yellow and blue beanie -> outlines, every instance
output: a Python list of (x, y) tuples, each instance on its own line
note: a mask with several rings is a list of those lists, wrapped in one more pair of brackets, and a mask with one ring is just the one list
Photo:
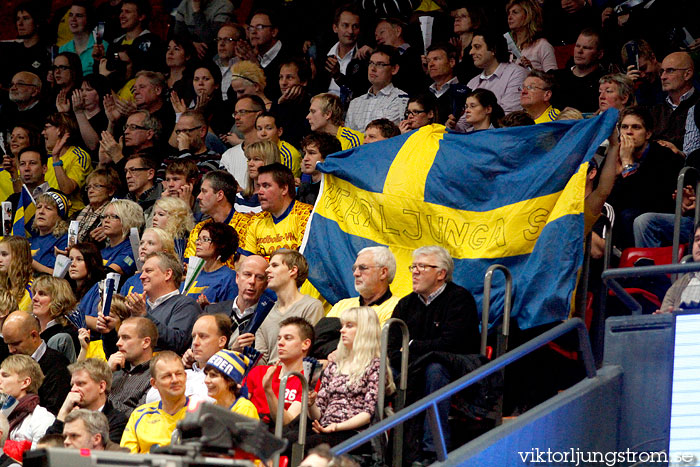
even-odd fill
[(251, 362), (249, 358), (241, 353), (224, 349), (219, 351), (208, 360), (207, 365), (216, 369), (240, 385)]

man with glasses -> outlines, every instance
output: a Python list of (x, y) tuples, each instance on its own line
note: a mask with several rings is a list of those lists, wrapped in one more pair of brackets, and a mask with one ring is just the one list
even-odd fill
[(368, 79), (371, 85), (369, 91), (365, 94), (352, 100), (349, 106), (346, 118), (346, 123), (349, 128), (362, 132), (373, 119), (386, 118), (397, 124), (401, 121), (407, 104), (408, 96), (405, 92), (395, 87), (391, 82), (399, 70), (398, 59), (398, 52), (393, 47), (380, 45), (370, 57), (368, 69)]
[(236, 55), (236, 46), (238, 42), (245, 39), (245, 31), (242, 26), (234, 23), (228, 23), (221, 26), (218, 31), (216, 39), (217, 47), (217, 55), (213, 56), (213, 61), (219, 68), (222, 74), (221, 87), (222, 98), (226, 101), (229, 98), (228, 93), (230, 87), (232, 76), (231, 67), (240, 60)]
[(280, 97), (281, 93), (278, 80), (278, 73), (281, 62), (290, 55), (279, 39), (279, 24), (276, 17), (270, 10), (256, 10), (252, 16), (247, 29), (251, 47), (245, 42), (238, 43), (237, 54), (240, 59), (252, 61), (259, 64), (264, 70), (267, 83), (264, 92), (267, 97), (274, 101)]
[(227, 171), (232, 174), (241, 189), (247, 188), (247, 159), (244, 153), (244, 147), (258, 140), (255, 124), (258, 115), (265, 110), (265, 104), (260, 97), (253, 95), (243, 95), (237, 101), (235, 105), (234, 116), (236, 127), (243, 135), (243, 142), (225, 151), (221, 158), (219, 167)]
[(653, 139), (664, 140), (669, 142), (676, 146), (679, 150), (683, 149), (686, 130), (686, 122), (690, 124), (689, 129), (693, 129), (695, 108), (700, 96), (693, 86), (694, 68), (693, 58), (686, 52), (674, 52), (665, 57), (661, 65), (661, 86), (666, 95), (665, 101), (652, 107), (651, 111), (654, 122), (653, 133)]
[(14, 126), (28, 123), (35, 124), (44, 119), (47, 113), (47, 108), (41, 101), (42, 82), (40, 78), (34, 73), (24, 71), (16, 74), (12, 77), (9, 90), (9, 102), (6, 102), (0, 109), (0, 131), (8, 135)]
[(396, 261), (392, 252), (386, 246), (374, 246), (360, 250), (352, 267), (352, 272), (355, 291), (360, 295), (341, 300), (335, 304), (325, 317), (316, 324), (315, 329), (317, 337), (312, 356), (325, 359), (332, 351), (336, 350), (340, 335), (341, 324), (339, 319), (342, 312), (348, 309), (361, 306), (369, 306), (376, 310), (381, 326), (391, 317), (401, 297), (393, 295), (390, 288), (396, 273)]
[(148, 219), (155, 203), (160, 197), (163, 189), (163, 185), (155, 182), (156, 171), (159, 165), (157, 161), (150, 157), (140, 154), (132, 154), (127, 160), (125, 166), (126, 182), (128, 191), (127, 195), (127, 199), (138, 203), (144, 211), (144, 216)]
[[(479, 319), (474, 298), (469, 291), (451, 281), (455, 264), (448, 251), (438, 246), (424, 246), (413, 251), (413, 260), (409, 268), (412, 275), (413, 292), (400, 300), (391, 317), (403, 320), (408, 327), (410, 339), (409, 346), (410, 364), (432, 352), (437, 352), (462, 355), (479, 353), (480, 340), (479, 333)], [(417, 390), (417, 394), (410, 394), (411, 401), (429, 394), (447, 385), (453, 380), (445, 364), (434, 360), (422, 361), (425, 379), (424, 391)], [(392, 368), (396, 370), (400, 368), (402, 341), (400, 331), (395, 326), (389, 336), (389, 356)], [(436, 451), (428, 421), (426, 416), (422, 446), (422, 461), (435, 461)], [(448, 418), (450, 402), (448, 398), (437, 405), (447, 450), (450, 451), (450, 435)]]
[(524, 110), (532, 117), (536, 124), (554, 121), (561, 112), (551, 105), (551, 101), (553, 93), (554, 80), (552, 76), (541, 71), (532, 70), (520, 88), (520, 102)]
[(209, 128), (205, 118), (201, 112), (194, 110), (188, 110), (182, 113), (175, 126), (175, 130), (178, 153), (175, 155), (167, 158), (164, 162), (166, 165), (176, 160), (182, 161), (186, 160), (190, 160), (196, 163), (201, 173), (204, 174), (218, 169), (220, 164), (221, 154), (207, 148), (205, 144), (205, 139)]

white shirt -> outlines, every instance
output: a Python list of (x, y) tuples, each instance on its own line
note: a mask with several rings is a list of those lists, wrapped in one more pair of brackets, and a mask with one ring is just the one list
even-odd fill
[(436, 83), (434, 82), (430, 85), (429, 90), (433, 93), (436, 98), (440, 98), (443, 94), (449, 90), (451, 84), (458, 84), (459, 82), (457, 77), (454, 77), (445, 83), (438, 89)]
[(247, 159), (244, 152), (242, 143), (229, 149), (222, 154), (220, 161), (220, 168), (226, 170), (232, 175), (233, 175), (241, 189), (245, 189), (247, 186)]
[[(186, 383), (185, 396), (194, 398), (208, 402), (215, 403), (214, 399), (208, 396), (207, 386), (204, 383), (205, 375), (204, 371), (198, 367), (196, 361), (191, 369), (186, 369)], [(151, 387), (147, 393), (146, 399), (146, 403), (161, 401), (161, 396), (157, 389)]]
[[(338, 51), (339, 43), (336, 43), (328, 52), (327, 56), (335, 56), (338, 58), (340, 71), (341, 73), (345, 74), (348, 66), (358, 49), (356, 44), (344, 57), (339, 57)], [(330, 84), (328, 92), (340, 96), (340, 86), (332, 78)]]
[(152, 301), (148, 299), (147, 298), (146, 302), (148, 306), (151, 310), (155, 308), (173, 296), (177, 295), (181, 292), (177, 289), (161, 296)]

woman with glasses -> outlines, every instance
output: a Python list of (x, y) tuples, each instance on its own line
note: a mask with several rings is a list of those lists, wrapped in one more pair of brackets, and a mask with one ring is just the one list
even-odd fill
[(430, 94), (420, 94), (409, 99), (405, 113), (405, 119), (400, 122), (399, 127), (402, 134), (436, 122), (437, 118), (437, 100)]
[[(160, 228), (153, 227), (145, 229), (140, 239), (138, 254), (139, 261), (144, 262), (149, 254), (162, 251), (175, 254), (172, 236), (166, 231)], [(120, 293), (125, 297), (132, 293), (143, 293), (143, 286), (140, 279), (141, 274), (136, 274), (122, 282)]]
[(0, 290), (4, 290), (10, 293), (16, 301), (20, 310), (30, 312), (32, 307), (31, 300), (31, 296), (32, 274), (33, 274), (31, 248), (30, 244), (26, 238), (17, 236), (8, 236), (0, 239)]
[(131, 228), (140, 229), (144, 223), (144, 216), (143, 209), (135, 202), (128, 200), (113, 200), (106, 207), (101, 217), (102, 221), (101, 226), (107, 239), (108, 246), (101, 250), (104, 266), (122, 275), (122, 281), (136, 272), (136, 263), (133, 255), (129, 238)]
[(449, 42), (459, 50), (459, 60), (455, 68), (454, 72), (461, 82), (465, 82), (481, 72), (474, 64), (470, 54), (473, 31), (487, 27), (487, 18), (482, 8), (468, 1), (460, 0), (452, 4), (450, 14), (453, 19), (453, 30), (455, 37)]
[(65, 107), (66, 103), (70, 107), (69, 99), (71, 98), (73, 91), (80, 88), (83, 79), (82, 64), (77, 54), (70, 52), (59, 53), (55, 58), (52, 69), (53, 83), (53, 91), (54, 101), (57, 111)]
[(500, 126), (499, 120), (505, 116), (503, 110), (497, 101), (495, 94), (491, 91), (486, 89), (478, 88), (469, 94), (466, 99), (464, 113), (456, 123), (452, 116), (446, 124), (447, 127), (459, 132), (466, 133), (478, 130), (483, 130), (497, 128)]
[[(369, 425), (375, 412), (377, 401), (380, 361), (380, 346), (381, 330), (375, 310), (369, 307), (356, 307), (343, 311), (340, 317), (341, 325), (340, 338), (334, 359), (328, 364), (321, 377), (321, 385), (314, 403), (309, 408), (309, 417), (313, 420), (312, 428), (315, 433), (307, 438), (307, 446), (312, 447), (325, 442), (331, 445), (335, 445), (351, 437)], [(387, 384), (388, 394), (394, 391), (393, 377), (387, 364)]]
[(553, 46), (542, 36), (543, 28), (542, 9), (537, 0), (510, 0), (506, 6), (507, 15), (510, 32), (505, 34), (511, 56), (517, 64), (529, 69), (547, 72), (558, 69)]
[(35, 198), (36, 206), (36, 212), (32, 226), (34, 233), (30, 240), (33, 259), (33, 268), (36, 273), (52, 274), (55, 263), (55, 248), (62, 251), (67, 248), (68, 235), (67, 237), (68, 226), (67, 219), (69, 204), (67, 197), (62, 193), (51, 190)]
[(196, 256), (204, 260), (204, 266), (196, 281), (186, 292), (198, 301), (203, 308), (208, 304), (234, 299), (238, 294), (238, 288), (235, 281), (236, 275), (234, 271), (225, 265), (232, 256), (236, 255), (239, 240), (235, 229), (225, 223), (211, 222), (203, 226), (195, 243), (196, 251)]
[(37, 278), (32, 285), (32, 313), (38, 321), (41, 329), (40, 336), (50, 348), (62, 353), (71, 363), (75, 361), (80, 348), (78, 337), (78, 331), (66, 317), (75, 309), (77, 302), (69, 283), (65, 279), (44, 275)]
[(76, 219), (79, 225), (77, 242), (92, 241), (101, 245), (106, 239), (104, 232), (104, 228), (100, 226), (101, 222), (101, 217), (107, 205), (114, 195), (119, 191), (120, 185), (120, 180), (116, 171), (111, 168), (98, 168), (87, 176), (86, 181), (85, 190), (89, 202), (87, 206), (80, 211)]
[(152, 226), (162, 229), (168, 233), (174, 242), (174, 252), (178, 258), (183, 259), (185, 249), (190, 233), (194, 227), (194, 219), (190, 208), (186, 202), (179, 198), (166, 196), (160, 198), (155, 204), (153, 209)]

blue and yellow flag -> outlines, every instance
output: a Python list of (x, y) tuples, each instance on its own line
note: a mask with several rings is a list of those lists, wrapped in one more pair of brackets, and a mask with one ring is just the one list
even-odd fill
[(35, 202), (33, 198), (25, 185), (23, 185), (18, 204), (14, 217), (12, 232), (13, 235), (18, 236), (31, 237), (30, 230), (36, 210)]
[[(514, 282), (513, 314), (523, 329), (566, 318), (570, 310), (577, 272), (582, 265), (584, 238), (584, 198), (587, 164), (599, 146), (610, 134), (617, 120), (617, 111), (609, 111), (591, 120), (555, 122), (533, 126), (498, 129), (467, 134), (447, 133), (442, 125), (431, 125), (408, 134), (331, 155), (318, 167), (324, 174), (323, 184), (302, 247), (311, 268), (308, 279), (330, 303), (356, 295), (351, 267), (359, 250), (368, 246), (387, 245), (396, 256), (398, 267), (392, 290), (395, 295), (404, 296), (412, 291), (409, 267), (413, 250), (420, 246), (439, 245), (447, 249), (455, 260), (454, 281), (472, 292), (480, 307), (485, 272), (491, 264), (503, 264), (512, 271)], [(504, 285), (499, 274), (492, 286), (492, 323), (502, 314)]]

